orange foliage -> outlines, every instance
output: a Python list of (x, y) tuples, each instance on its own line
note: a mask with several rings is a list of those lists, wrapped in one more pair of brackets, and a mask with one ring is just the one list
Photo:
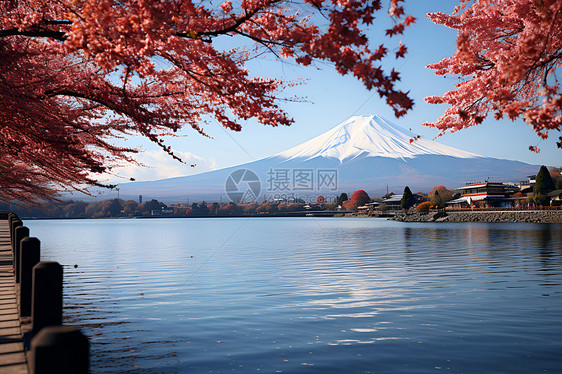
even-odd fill
[(430, 198), (435, 196), (435, 192), (438, 191), (440, 195), (442, 195), (448, 192), (451, 192), (445, 186), (441, 185), (437, 186), (434, 186), (431, 191), (428, 195)]
[[(365, 33), (382, 7), (381, 0), (305, 1), (295, 5), (292, 0), (248, 0), (222, 3), (187, 0), (164, 1), (110, 0), (19, 0), (0, 2), (0, 199), (27, 201), (50, 198), (59, 190), (101, 186), (98, 178), (125, 161), (134, 162), (135, 147), (117, 147), (112, 140), (137, 134), (149, 140), (173, 157), (180, 160), (162, 138), (173, 135), (184, 126), (206, 136), (201, 124), (213, 118), (225, 128), (238, 132), (250, 117), (265, 125), (289, 125), (294, 121), (279, 105), (283, 90), (296, 84), (269, 77), (258, 77), (246, 63), (266, 53), (305, 66), (317, 61), (333, 65), (339, 74), (355, 76), (368, 90), (375, 90), (399, 118), (414, 106), (409, 94), (394, 87), (401, 77), (386, 58), (395, 59), (383, 44), (372, 45)], [(398, 0), (393, 0), (390, 16), (394, 26), (384, 32), (390, 36), (401, 34), (415, 19), (406, 15)], [(407, 48), (398, 42), (396, 58), (403, 58)]]
[(427, 201), (425, 202), (423, 202), (417, 205), (416, 210), (419, 212), (424, 213), (428, 213), (431, 206), (431, 202)]
[[(550, 133), (558, 133), (562, 125), (562, 97), (559, 84), (555, 75), (562, 65), (562, 16), (562, 0), (460, 0), (461, 6), (457, 6), (450, 16), (441, 12), (430, 13), (426, 16), (435, 23), (457, 30), (457, 48), (453, 55), (429, 66), (437, 74), (459, 76), (459, 80), (454, 89), (440, 96), (430, 96), (424, 99), (430, 103), (451, 105), (436, 122), (423, 124), (439, 129), (440, 135), (480, 124), (489, 116), (497, 120), (504, 118), (515, 120), (521, 117), (541, 139), (546, 139)], [(529, 146), (530, 151), (541, 151), (535, 146)], [(562, 149), (562, 136), (556, 144)]]

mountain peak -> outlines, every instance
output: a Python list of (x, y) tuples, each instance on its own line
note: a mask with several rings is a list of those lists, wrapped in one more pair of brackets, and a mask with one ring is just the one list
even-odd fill
[(316, 157), (335, 158), (341, 162), (361, 156), (374, 157), (401, 158), (411, 158), (421, 155), (441, 155), (462, 158), (473, 158), (481, 156), (441, 144), (421, 137), (410, 144), (410, 139), (416, 138), (415, 134), (377, 115), (363, 115), (361, 116), (353, 116), (331, 130), (302, 144), (281, 153), (278, 156), (288, 159), (299, 158), (311, 159)]

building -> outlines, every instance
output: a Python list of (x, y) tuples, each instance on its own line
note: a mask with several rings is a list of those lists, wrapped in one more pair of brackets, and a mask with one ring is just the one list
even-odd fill
[(510, 196), (518, 191), (518, 187), (512, 184), (506, 184), (499, 182), (486, 182), (472, 183), (467, 183), (466, 186), (455, 189), (455, 192), (462, 194), (459, 198), (452, 200), (447, 203), (450, 207), (457, 208), (462, 208), (475, 207), (479, 208), (502, 207), (512, 207), (516, 206), (517, 199)]
[(358, 212), (356, 212), (360, 215), (368, 215), (372, 213), (373, 209), (374, 209), (380, 205), (380, 203), (378, 202), (369, 202), (371, 203), (366, 203), (365, 205), (357, 207)]
[(151, 215), (154, 216), (162, 216), (171, 215), (175, 214), (175, 211), (173, 207), (162, 207), (161, 210), (151, 210)]
[(550, 192), (546, 195), (550, 198), (550, 205), (553, 206), (562, 206), (562, 189), (558, 189)]
[(397, 211), (402, 210), (401, 204), (402, 196), (404, 195), (397, 195), (395, 194), (386, 199), (383, 199), (382, 203), (380, 204), (384, 204), (386, 206), (386, 210), (389, 211)]
[(537, 176), (533, 175), (531, 176), (527, 176), (526, 179), (519, 182), (519, 186), (520, 190), (524, 197), (525, 196), (531, 196), (533, 193), (533, 189), (534, 185), (536, 182), (536, 177)]
[[(402, 194), (398, 195), (396, 194), (386, 199), (383, 199), (381, 203), (379, 204), (385, 204), (387, 212), (388, 211), (398, 211), (402, 210), (402, 208), (401, 203), (403, 195)], [(424, 201), (425, 197), (419, 194), (415, 193), (412, 194), (416, 205), (417, 204), (421, 202)]]

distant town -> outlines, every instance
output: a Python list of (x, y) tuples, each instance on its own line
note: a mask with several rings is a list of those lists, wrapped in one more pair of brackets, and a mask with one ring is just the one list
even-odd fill
[(121, 218), (164, 217), (220, 217), (253, 216), (387, 216), (408, 212), (427, 213), (431, 211), (478, 210), (548, 209), (562, 209), (562, 168), (547, 167), (543, 166), (537, 175), (527, 176), (518, 183), (508, 183), (496, 181), (467, 182), (466, 185), (450, 189), (444, 185), (436, 186), (429, 192), (412, 192), (407, 186), (399, 193), (390, 192), (380, 197), (371, 197), (362, 189), (349, 194), (344, 192), (329, 198), (318, 196), (313, 204), (299, 199), (277, 199), (269, 201), (242, 203), (201, 202), (165, 204), (155, 199), (144, 201), (140, 195), (138, 201), (115, 198), (97, 202), (73, 200), (48, 202), (41, 206), (23, 206), (0, 204), (0, 208), (17, 212), (21, 217), (38, 218)]

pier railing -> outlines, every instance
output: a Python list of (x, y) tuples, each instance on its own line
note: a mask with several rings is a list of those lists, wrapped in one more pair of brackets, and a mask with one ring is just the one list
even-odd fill
[(62, 325), (63, 299), (63, 268), (59, 263), (51, 261), (40, 261), (40, 240), (30, 236), (30, 231), (23, 223), (15, 213), (0, 211), (0, 219), (8, 221), (18, 308), (24, 342), (30, 373), (88, 373), (89, 367), (89, 342), (86, 336), (76, 327)]

